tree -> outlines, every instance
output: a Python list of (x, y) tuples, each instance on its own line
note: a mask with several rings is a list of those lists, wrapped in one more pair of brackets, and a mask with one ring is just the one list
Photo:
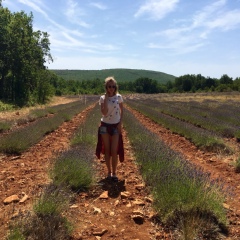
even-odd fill
[[(47, 96), (43, 97), (38, 96), (36, 89), (45, 84), (46, 79), (46, 74), (43, 74), (42, 71), (47, 71), (44, 65), (46, 61), (53, 61), (50, 52), (50, 44), (47, 33), (39, 31), (35, 32), (34, 33), (32, 24), (33, 20), (32, 12), (28, 15), (22, 11), (20, 12), (12, 13), (6, 8), (1, 7), (0, 10), (0, 99), (11, 101), (19, 105), (23, 105), (36, 102), (42, 101), (47, 98)], [(48, 94), (52, 91), (43, 91), (44, 94)]]
[(10, 40), (10, 36), (8, 30), (8, 26), (11, 20), (11, 14), (9, 10), (1, 7), (0, 10), (0, 99), (7, 98), (8, 93), (8, 89), (7, 85), (8, 85), (7, 79), (7, 75), (9, 71), (9, 68), (11, 68), (11, 58), (12, 58), (10, 49), (9, 44)]
[(232, 84), (233, 83), (233, 79), (231, 78), (226, 74), (225, 74), (221, 76), (220, 80), (220, 84)]
[(240, 91), (240, 78), (239, 77), (237, 78), (233, 81), (233, 90), (238, 91)]
[(193, 75), (191, 75), (187, 74), (189, 75), (184, 75), (179, 77), (175, 79), (175, 86), (179, 92), (183, 92), (181, 91), (187, 92), (191, 90), (194, 85), (195, 80), (195, 76)]
[(202, 89), (208, 88), (211, 89), (214, 87), (215, 89), (216, 85), (216, 81), (213, 79), (209, 77), (207, 77), (205, 83), (205, 88)]
[(171, 92), (174, 86), (173, 82), (171, 81), (167, 81), (166, 86), (166, 90), (167, 92)]
[(141, 77), (143, 78), (137, 78), (139, 79), (135, 80), (134, 84), (135, 86), (136, 92), (141, 93), (157, 93), (158, 91), (158, 85), (156, 80), (154, 80), (147, 78)]

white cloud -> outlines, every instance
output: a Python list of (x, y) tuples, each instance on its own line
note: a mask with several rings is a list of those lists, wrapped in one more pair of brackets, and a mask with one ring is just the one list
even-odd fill
[(169, 13), (175, 10), (177, 3), (178, 5), (179, 0), (149, 0), (151, 1), (146, 1), (145, 4), (140, 7), (138, 11), (134, 15), (136, 18), (146, 14), (152, 19), (157, 20), (159, 20), (163, 18)]
[(34, 0), (36, 1), (26, 0), (19, 0), (19, 2), (26, 5), (30, 7), (36, 11), (40, 13), (46, 17), (47, 19), (48, 17), (47, 13), (38, 5), (41, 5), (45, 7), (41, 1), (38, 1)]
[(206, 26), (210, 29), (214, 29), (219, 28), (225, 31), (234, 29), (240, 26), (240, 10), (234, 10), (224, 13), (223, 15), (206, 23)]
[(195, 16), (193, 16), (193, 20), (192, 27), (195, 28), (204, 25), (204, 23), (209, 21), (211, 19), (217, 16), (218, 16), (221, 11), (222, 7), (224, 7), (226, 3), (226, 0), (219, 0), (210, 5), (205, 7), (201, 11), (197, 12)]
[(209, 38), (213, 31), (220, 30), (225, 31), (240, 27), (240, 10), (232, 10), (232, 11), (225, 9), (226, 0), (219, 0), (210, 5), (206, 6), (202, 10), (197, 12), (190, 21), (189, 20), (181, 21), (185, 23), (174, 28), (170, 28), (160, 32), (156, 33), (155, 32), (155, 36), (160, 36), (159, 43), (150, 43), (147, 47), (152, 48), (171, 49), (176, 53), (181, 53), (193, 52), (204, 46), (210, 42)]
[(82, 40), (86, 37), (85, 36), (81, 38), (77, 37), (73, 37), (77, 34), (81, 34), (76, 31), (77, 30), (71, 31), (68, 30), (68, 29), (64, 29), (60, 31), (55, 30), (51, 31), (50, 40), (52, 47), (53, 45), (52, 49), (57, 52), (64, 52), (67, 54), (73, 51), (74, 53), (81, 52), (88, 52), (100, 54), (119, 50), (120, 46), (111, 44), (103, 44), (98, 42), (92, 41), (90, 42), (88, 37), (87, 40)]
[[(187, 38), (182, 38), (177, 41), (167, 43), (159, 44), (152, 43), (148, 44), (147, 48), (159, 49), (163, 49), (171, 51), (173, 55), (178, 54), (184, 54), (188, 53), (193, 52), (204, 46), (204, 43), (198, 42), (192, 42), (186, 37)], [(170, 51), (169, 53), (168, 51), (168, 55), (171, 55)]]
[(67, 8), (65, 12), (64, 13), (67, 18), (69, 22), (73, 23), (85, 28), (89, 28), (91, 25), (82, 20), (81, 18), (86, 15), (86, 14), (83, 9), (82, 9), (79, 7), (77, 2), (73, 0), (67, 0)]
[(107, 8), (104, 4), (96, 2), (92, 2), (91, 4), (90, 2), (90, 6), (92, 6), (101, 10), (106, 10)]
[(206, 7), (200, 12), (196, 14), (193, 18), (193, 22), (191, 28), (198, 28), (202, 27), (206, 28), (206, 30), (210, 31), (215, 29), (218, 28), (224, 30), (230, 30), (235, 28), (239, 26), (240, 24), (240, 11), (239, 9), (231, 10), (227, 10), (224, 8), (226, 5), (227, 1), (225, 0), (220, 0), (215, 2), (211, 5)]

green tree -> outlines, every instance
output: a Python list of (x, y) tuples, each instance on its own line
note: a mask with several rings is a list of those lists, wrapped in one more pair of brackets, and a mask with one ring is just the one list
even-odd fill
[[(34, 33), (32, 24), (33, 20), (32, 12), (28, 15), (22, 11), (20, 12), (12, 13), (6, 8), (1, 7), (0, 10), (0, 99), (11, 101), (20, 105), (44, 101), (42, 99), (47, 99), (47, 95), (39, 97), (39, 94), (36, 94), (37, 90), (41, 85), (46, 86), (46, 78), (46, 74), (42, 74), (42, 70), (47, 71), (44, 65), (46, 61), (53, 61), (50, 52), (50, 44), (47, 33), (39, 31), (35, 32)], [(42, 91), (43, 94), (50, 94), (51, 90), (47, 91)]]
[(233, 90), (238, 91), (240, 91), (240, 78), (239, 77), (237, 78), (233, 81)]
[(43, 69), (44, 70), (38, 71), (38, 75), (36, 78), (38, 81), (38, 85), (36, 89), (35, 87), (35, 94), (37, 101), (37, 102), (41, 103), (45, 103), (48, 101), (51, 96), (55, 95), (55, 91), (54, 86), (50, 83), (52, 82), (52, 78), (54, 78), (54, 77), (50, 72)]
[(207, 77), (205, 81), (205, 87), (203, 89), (207, 88), (211, 89), (215, 88), (217, 84), (216, 85), (216, 80), (212, 79), (214, 78)]
[(176, 78), (175, 81), (175, 85), (176, 89), (180, 92), (187, 92), (191, 90), (194, 85), (195, 80), (195, 76), (193, 75), (191, 75), (187, 74), (189, 75), (184, 75)]
[(135, 85), (136, 92), (141, 93), (157, 93), (158, 91), (158, 85), (156, 80), (154, 80), (147, 78), (141, 77), (143, 78), (139, 78), (134, 81), (134, 85)]
[(232, 84), (233, 83), (233, 79), (231, 78), (226, 74), (225, 74), (221, 76), (220, 80), (220, 84)]
[(168, 81), (166, 84), (166, 90), (167, 92), (171, 92), (174, 87), (174, 83), (172, 81)]
[(11, 69), (11, 54), (9, 44), (10, 40), (10, 36), (8, 30), (8, 26), (11, 20), (11, 14), (9, 10), (4, 8), (0, 7), (0, 99), (5, 99), (9, 96), (7, 77), (9, 70), (10, 67)]

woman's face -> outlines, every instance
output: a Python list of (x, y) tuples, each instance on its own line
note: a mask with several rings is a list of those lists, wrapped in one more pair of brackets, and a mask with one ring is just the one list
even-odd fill
[(109, 81), (106, 85), (106, 89), (109, 94), (114, 94), (116, 90), (116, 85), (113, 81)]

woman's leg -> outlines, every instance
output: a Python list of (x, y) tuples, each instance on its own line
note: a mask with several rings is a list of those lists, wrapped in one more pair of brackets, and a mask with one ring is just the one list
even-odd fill
[(105, 160), (108, 172), (108, 175), (111, 174), (111, 168), (110, 153), (110, 136), (107, 132), (106, 134), (101, 134), (104, 146), (105, 158)]
[(116, 175), (116, 173), (118, 161), (118, 157), (117, 153), (118, 149), (119, 136), (120, 135), (116, 134), (112, 136), (111, 143), (111, 147), (112, 163), (112, 167), (113, 175), (117, 176)]

